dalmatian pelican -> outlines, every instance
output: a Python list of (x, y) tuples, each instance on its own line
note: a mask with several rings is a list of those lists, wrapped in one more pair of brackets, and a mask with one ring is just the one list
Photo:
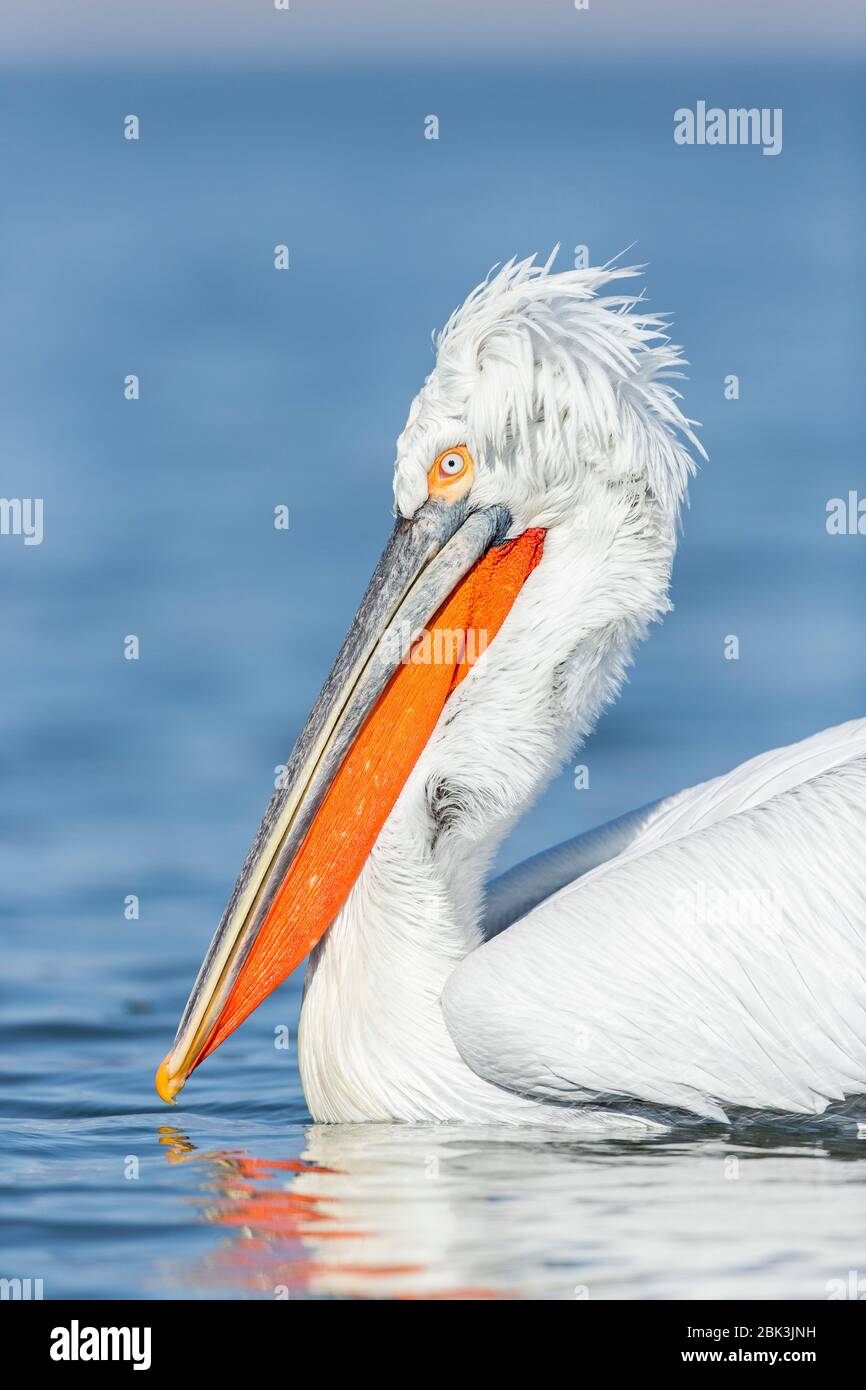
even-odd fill
[(533, 257), (494, 270), (453, 315), (436, 341), (436, 360), (396, 445), (394, 530), (253, 843), (157, 1077), (159, 1095), (172, 1101), (192, 1071), (308, 956), (298, 1040), (299, 1066), (308, 1109), (318, 1122), (449, 1121), (646, 1130), (659, 1114), (722, 1120), (737, 1108), (807, 1115), (866, 1090), (866, 719), (858, 719), (762, 757), (544, 853), (485, 888), (492, 857), (503, 836), (584, 738), (618, 689), (636, 643), (665, 612), (680, 509), (700, 445), (672, 382), (684, 364), (661, 319), (621, 283), (641, 270), (614, 265), (556, 273)]

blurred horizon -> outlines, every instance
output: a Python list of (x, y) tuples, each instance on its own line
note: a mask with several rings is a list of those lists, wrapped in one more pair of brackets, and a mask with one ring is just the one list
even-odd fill
[(418, 6), (409, 0), (290, 0), (290, 7), (277, 9), (274, 0), (152, 0), (146, 3), (87, 0), (72, 7), (64, 0), (44, 0), (37, 6), (9, 0), (0, 12), (0, 48), (4, 63), (114, 64), (125, 57), (135, 64), (196, 60), (273, 64), (351, 61), (354, 68), (370, 59), (447, 58), (449, 65), (500, 59), (509, 52), (523, 63), (531, 56), (555, 54), (558, 61), (619, 57), (624, 53), (679, 56), (710, 51), (717, 57), (743, 58), (837, 53), (846, 57), (866, 48), (866, 11), (841, 0), (827, 0), (819, 7), (807, 0), (787, 0), (783, 5), (758, 6), (748, 0), (729, 0), (724, 6), (696, 5), (693, 0), (591, 0), (579, 9), (572, 0), (443, 0)]

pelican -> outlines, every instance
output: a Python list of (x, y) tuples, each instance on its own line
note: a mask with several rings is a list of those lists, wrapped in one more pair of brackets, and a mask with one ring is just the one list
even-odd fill
[(484, 888), (493, 855), (506, 833), (589, 732), (620, 685), (636, 644), (665, 612), (682, 502), (701, 447), (673, 382), (685, 363), (661, 319), (621, 282), (641, 272), (614, 264), (559, 273), (532, 257), (498, 268), (470, 294), (436, 339), (436, 365), (414, 401), (396, 449), (394, 530), (264, 818), (191, 992), (173, 1045), (156, 1074), (159, 1095), (172, 1101), (192, 1071), (308, 956), (298, 1039), (299, 1070), (309, 1111), (319, 1122), (464, 1122), (646, 1132), (663, 1117), (723, 1121), (739, 1110), (811, 1115), (866, 1091), (866, 718), (769, 753), (540, 855)]

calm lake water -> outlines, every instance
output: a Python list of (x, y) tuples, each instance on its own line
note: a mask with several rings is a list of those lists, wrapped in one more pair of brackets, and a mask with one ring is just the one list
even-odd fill
[[(631, 1144), (476, 1129), (311, 1126), (299, 1088), (293, 1044), (301, 980), (293, 978), (197, 1073), (173, 1111), (158, 1102), (151, 1081), (282, 763), (325, 673), (387, 532), (393, 443), (430, 361), (429, 334), (495, 261), (562, 242), (562, 267), (581, 243), (602, 261), (636, 241), (654, 307), (671, 310), (693, 366), (687, 399), (712, 456), (695, 483), (675, 580), (675, 611), (641, 651), (631, 682), (583, 752), (591, 787), (578, 793), (569, 769), (510, 839), (500, 866), (760, 751), (866, 712), (865, 539), (826, 534), (826, 501), (864, 486), (864, 113), (862, 74), (844, 69), (718, 68), (694, 62), (671, 71), (270, 73), (2, 74), (0, 165), (6, 195), (0, 225), (0, 439), (4, 496), (44, 497), (44, 544), (0, 536), (2, 993), (0, 997), (0, 1276), (43, 1279), (46, 1297), (502, 1296), (827, 1298), (833, 1280), (866, 1273), (866, 1142), (850, 1114), (802, 1130), (713, 1128)], [(784, 108), (784, 151), (675, 147), (672, 111), (699, 101)], [(141, 141), (122, 140), (121, 121), (139, 113)], [(291, 271), (273, 271), (273, 247), (290, 245)], [(426, 113), (440, 115), (440, 141), (422, 139)], [(141, 400), (123, 400), (126, 374), (140, 375)], [(290, 507), (290, 531), (273, 530), (273, 508)], [(724, 400), (723, 380), (738, 374), (740, 399)], [(722, 659), (728, 635), (739, 636), (740, 660)], [(122, 656), (128, 634), (140, 638), (139, 661)], [(286, 1024), (293, 1046), (277, 1050), (274, 1029)]]

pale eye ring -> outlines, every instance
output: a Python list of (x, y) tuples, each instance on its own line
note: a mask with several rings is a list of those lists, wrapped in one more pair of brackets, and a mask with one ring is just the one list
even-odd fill
[(474, 465), (472, 457), (466, 445), (460, 444), (444, 450), (436, 457), (428, 473), (429, 496), (452, 502), (457, 498), (464, 496), (471, 486), (474, 473)]
[(462, 454), (456, 451), (445, 453), (439, 460), (439, 469), (440, 475), (444, 478), (454, 478), (460, 475), (466, 467), (466, 461)]

